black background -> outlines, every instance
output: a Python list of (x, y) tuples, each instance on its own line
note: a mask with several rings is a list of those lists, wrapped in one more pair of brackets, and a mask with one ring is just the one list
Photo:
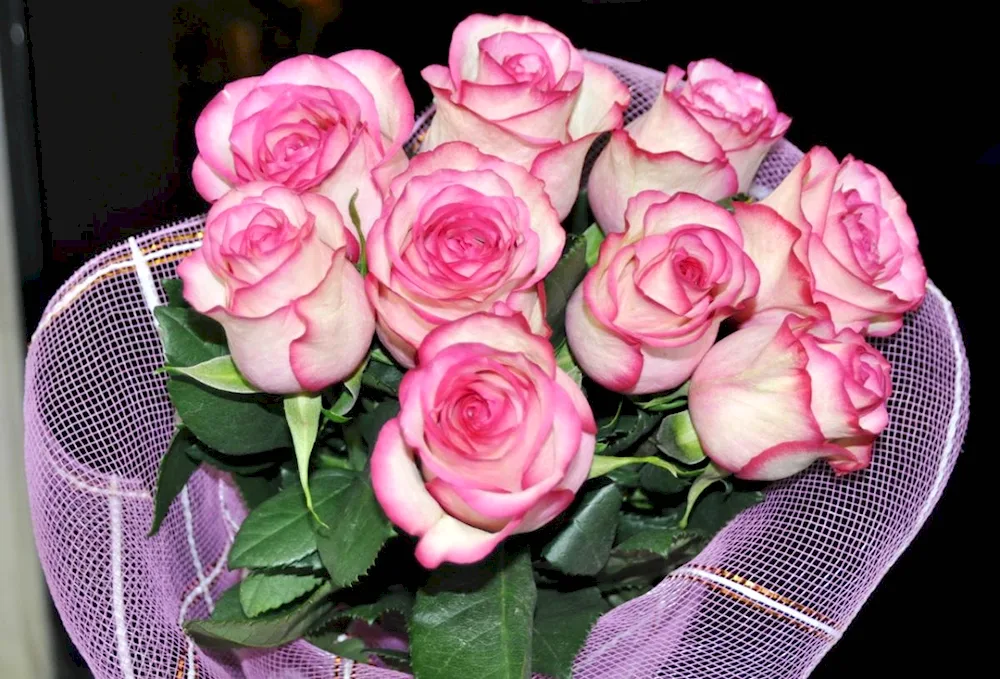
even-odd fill
[[(801, 148), (825, 144), (839, 157), (850, 153), (884, 170), (909, 204), (931, 278), (956, 305), (977, 386), (991, 377), (980, 356), (984, 321), (996, 296), (995, 228), (1000, 144), (993, 105), (997, 62), (990, 37), (977, 34), (973, 23), (957, 31), (936, 18), (924, 25), (912, 17), (880, 16), (872, 7), (820, 8), (808, 18), (756, 6), (733, 12), (708, 3), (623, 2), (467, 3), (462, 6), (353, 0), (312, 4), (333, 9), (327, 15), (303, 21), (303, 8), (294, 0), (170, 1), (64, 3), (38, 0), (25, 4), (33, 88), (17, 90), (16, 63), (5, 59), (4, 81), (13, 156), (20, 161), (18, 218), (27, 328), (33, 327), (47, 298), (72, 271), (96, 251), (129, 235), (207, 208), (192, 188), (188, 172), (195, 154), (193, 123), (201, 109), (226, 80), (261, 71), (276, 61), (304, 50), (324, 55), (362, 46), (382, 52), (402, 66), (418, 112), (431, 101), (419, 70), (430, 63), (444, 63), (453, 26), (472, 11), (528, 13), (563, 30), (579, 46), (657, 68), (712, 56), (769, 82), (780, 108), (794, 119), (787, 138)], [(970, 669), (984, 639), (978, 611), (991, 600), (990, 563), (974, 550), (995, 534), (995, 517), (986, 509), (993, 484), (974, 422), (951, 483), (926, 526), (813, 676), (926, 676), (932, 661)], [(234, 58), (239, 25), (259, 34), (259, 45)]]

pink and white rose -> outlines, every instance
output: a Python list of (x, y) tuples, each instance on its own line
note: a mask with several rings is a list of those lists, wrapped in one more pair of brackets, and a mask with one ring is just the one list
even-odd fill
[(692, 194), (678, 193), (671, 196), (655, 191), (644, 191), (630, 200), (625, 214), (627, 223), (624, 233), (611, 233), (601, 246), (599, 257), (569, 301), (566, 318), (567, 341), (579, 365), (590, 377), (607, 388), (621, 393), (642, 394), (674, 388), (685, 382), (716, 339), (720, 323), (756, 294), (759, 283), (758, 271), (743, 250), (743, 235), (734, 217), (722, 207)]
[(377, 331), (383, 344), (401, 364), (411, 368), (424, 337), (436, 327), (477, 312), (505, 309), (523, 313), (533, 332), (547, 337), (551, 332), (546, 323), (543, 280), (559, 260), (566, 237), (541, 182), (519, 166), (481, 153), (469, 144), (453, 142), (415, 156), (407, 170), (392, 181), (381, 216), (366, 240), (369, 271), (365, 287), (378, 319)]
[(448, 65), (427, 66), (421, 74), (433, 91), (436, 111), (422, 148), (429, 149), (450, 141), (466, 141), (483, 151), (519, 165), (543, 180), (560, 219), (568, 215), (577, 196), (585, 155), (599, 133), (621, 127), (630, 92), (607, 67), (586, 61), (565, 35), (544, 23), (527, 17), (507, 15), (493, 16), (475, 14), (462, 21), (453, 32)]
[(428, 335), (419, 350), (418, 367), (406, 373), (399, 390), (401, 413), (382, 427), (371, 461), (372, 481), (377, 498), (393, 524), (419, 539), (415, 556), (429, 570), (446, 561), (463, 564), (482, 560), (507, 536), (535, 531), (566, 509), (589, 474), (595, 446), (596, 426), (589, 404), (578, 385), (557, 366), (551, 343), (533, 334), (522, 317), (477, 314), (438, 328)]
[(223, 325), (234, 362), (246, 379), (263, 392), (278, 394), (318, 391), (351, 375), (367, 353), (374, 333), (374, 314), (365, 296), (363, 280), (354, 265), (361, 252), (357, 241), (330, 200), (318, 194), (299, 194), (279, 184), (255, 182), (230, 191), (216, 202), (207, 215), (202, 246), (177, 266), (186, 299), (198, 312), (208, 315)]
[(262, 76), (245, 78), (229, 83), (205, 108), (195, 126), (199, 154), (194, 163), (193, 178), (197, 191), (208, 201), (218, 200), (230, 188), (254, 181), (274, 181), (298, 192), (315, 191), (331, 199), (345, 216), (352, 196), (357, 192), (356, 207), (365, 233), (380, 212), (382, 192), (391, 179), (408, 165), (402, 146), (412, 131), (414, 108), (399, 67), (384, 55), (368, 50), (351, 50), (326, 59), (304, 54), (278, 63)]
[(872, 336), (888, 336), (901, 329), (903, 313), (919, 306), (925, 294), (927, 275), (918, 246), (917, 236), (903, 200), (885, 175), (875, 167), (848, 156), (841, 162), (825, 147), (813, 147), (775, 191), (761, 202), (771, 207), (801, 232), (809, 266), (815, 281), (815, 300), (827, 306), (838, 328), (847, 327)]
[(718, 466), (746, 480), (775, 480), (796, 474), (818, 459), (826, 459), (839, 475), (868, 467), (874, 439), (888, 424), (886, 401), (890, 393), (890, 366), (883, 356), (850, 328), (837, 332), (829, 319), (808, 319), (777, 310), (759, 315), (711, 348), (691, 377), (689, 393), (689, 413), (705, 454)]
[(624, 227), (623, 215), (627, 200), (640, 191), (650, 189), (673, 193), (680, 191), (691, 192), (715, 201), (748, 189), (761, 162), (771, 147), (783, 136), (792, 120), (779, 112), (767, 84), (755, 77), (735, 71), (712, 58), (689, 63), (687, 74), (677, 66), (669, 66), (659, 97), (650, 110), (621, 130), (613, 132), (608, 145), (595, 162), (588, 182), (588, 196), (593, 212), (605, 232), (621, 232)]

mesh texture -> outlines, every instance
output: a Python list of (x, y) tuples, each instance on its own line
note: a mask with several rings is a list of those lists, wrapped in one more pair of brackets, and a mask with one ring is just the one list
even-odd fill
[[(158, 464), (173, 434), (175, 419), (162, 376), (153, 372), (164, 360), (150, 306), (166, 298), (159, 283), (173, 276), (177, 262), (198, 245), (202, 218), (194, 218), (117, 245), (88, 262), (55, 294), (32, 340), (27, 361), (25, 395), (25, 452), (35, 538), (46, 578), (64, 625), (97, 679), (388, 678), (405, 675), (341, 660), (300, 641), (276, 650), (202, 651), (183, 634), (181, 622), (209, 614), (217, 597), (238, 579), (225, 568), (226, 554), (245, 511), (226, 474), (200, 468), (172, 507), (157, 537), (147, 539)], [(931, 284), (926, 300), (895, 336), (874, 342), (894, 367), (889, 427), (877, 442), (870, 469), (838, 479), (822, 464), (770, 488), (765, 501), (737, 517), (695, 558), (650, 592), (602, 616), (576, 662), (574, 675), (584, 679), (689, 678), (775, 678), (807, 676), (849, 624), (879, 581), (914, 537), (938, 499), (959, 452), (968, 420), (969, 371), (951, 303)], [(586, 57), (610, 66), (632, 89), (627, 122), (649, 108), (661, 85), (663, 73), (593, 52)], [(759, 198), (774, 188), (803, 154), (784, 140), (766, 157), (750, 192)], [(418, 148), (433, 111), (423, 113), (409, 145)]]

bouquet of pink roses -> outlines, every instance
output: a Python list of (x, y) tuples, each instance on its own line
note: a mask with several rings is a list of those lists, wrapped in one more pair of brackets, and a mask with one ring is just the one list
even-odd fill
[[(232, 82), (208, 105), (196, 124), (195, 185), (211, 204), (201, 246), (180, 264), (167, 304), (156, 309), (179, 427), (161, 466), (153, 531), (200, 464), (229, 472), (251, 511), (237, 533), (227, 564), (246, 573), (205, 618), (185, 627), (202, 646), (275, 647), (301, 638), (342, 657), (410, 670), (420, 678), (525, 677), (535, 673), (567, 678), (593, 623), (607, 610), (644, 593), (699, 551), (730, 518), (762, 498), (763, 482), (794, 475), (822, 458), (840, 475), (863, 469), (888, 419), (889, 363), (864, 337), (891, 335), (922, 301), (927, 278), (904, 202), (877, 168), (815, 147), (774, 192), (759, 203), (746, 194), (759, 164), (790, 125), (763, 82), (708, 59), (670, 70), (651, 110), (624, 126), (629, 91), (608, 68), (584, 59), (563, 33), (527, 17), (473, 15), (456, 27), (445, 65), (423, 69), (435, 99), (435, 115), (414, 156), (406, 153), (415, 109), (398, 67), (384, 55), (364, 50), (288, 59), (261, 76)], [(610, 136), (579, 191), (589, 150), (604, 132)]]

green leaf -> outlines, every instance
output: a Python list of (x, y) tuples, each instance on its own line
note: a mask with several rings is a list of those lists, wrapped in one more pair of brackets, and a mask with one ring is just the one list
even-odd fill
[(284, 645), (301, 637), (334, 608), (334, 604), (329, 595), (334, 591), (331, 583), (325, 581), (303, 602), (254, 618), (248, 618), (243, 612), (239, 598), (239, 587), (230, 588), (217, 602), (212, 616), (208, 619), (191, 621), (184, 625), (185, 631), (199, 644), (207, 647), (236, 645), (250, 647), (269, 648)]
[(567, 238), (567, 244), (563, 255), (554, 268), (544, 280), (547, 308), (546, 319), (553, 331), (550, 341), (557, 346), (565, 336), (565, 313), (570, 297), (587, 272), (587, 240), (582, 236), (569, 234)]
[(699, 534), (685, 531), (675, 526), (656, 529), (648, 529), (634, 535), (618, 544), (613, 551), (617, 554), (630, 553), (649, 553), (665, 558), (671, 557), (675, 552), (688, 546), (693, 542), (702, 538)]
[(567, 525), (542, 551), (542, 556), (556, 569), (570, 575), (594, 575), (603, 568), (608, 559), (615, 536), (622, 499), (621, 493), (614, 484), (609, 484), (586, 493), (580, 500)]
[(199, 462), (189, 455), (189, 451), (196, 445), (190, 432), (182, 427), (176, 431), (169, 447), (161, 461), (157, 481), (154, 503), (154, 514), (149, 536), (156, 534), (173, 501), (181, 492), (193, 473), (199, 467)]
[(324, 492), (319, 519), (329, 527), (318, 531), (316, 542), (320, 556), (337, 588), (350, 586), (369, 570), (385, 542), (392, 534), (391, 526), (376, 498), (368, 474), (343, 473), (335, 482), (332, 476), (330, 486)]
[(159, 306), (154, 309), (154, 314), (158, 322), (161, 339), (168, 364), (175, 367), (185, 367), (194, 365), (228, 353), (226, 346), (224, 330), (218, 322), (191, 309), (171, 306)]
[(656, 466), (666, 470), (675, 476), (681, 474), (682, 470), (670, 463), (659, 458), (651, 456), (635, 457), (623, 457), (603, 455), (594, 455), (590, 473), (588, 478), (593, 479), (604, 475), (614, 470), (627, 465), (643, 464), (647, 464)]
[(540, 589), (537, 594), (537, 606), (534, 618), (534, 630), (532, 642), (532, 672), (558, 679), (571, 679), (573, 661), (585, 642), (590, 630), (602, 614), (607, 611), (607, 606), (599, 590), (595, 586), (571, 592), (564, 592), (548, 589)]
[(640, 469), (639, 485), (646, 491), (663, 495), (669, 495), (677, 493), (685, 489), (691, 482), (689, 477), (678, 476), (674, 470), (667, 470), (660, 466), (645, 465)]
[(586, 187), (578, 193), (577, 198), (570, 213), (563, 223), (565, 231), (570, 234), (582, 234), (593, 222), (593, 217), (591, 214)]
[(618, 545), (644, 532), (679, 529), (680, 513), (673, 509), (670, 513), (657, 515), (643, 514), (625, 511), (620, 514), (617, 536)]
[(276, 455), (274, 450), (263, 454), (245, 455), (227, 455), (210, 449), (203, 443), (191, 436), (192, 445), (188, 450), (188, 455), (199, 462), (209, 465), (222, 471), (244, 475), (253, 475), (273, 468), (280, 463), (284, 451)]
[(167, 304), (169, 307), (180, 308), (191, 308), (183, 296), (183, 281), (178, 278), (163, 280), (161, 284), (168, 300)]
[(752, 197), (747, 194), (741, 192), (717, 201), (717, 204), (723, 207), (730, 212), (734, 212), (733, 203), (737, 202), (750, 203), (754, 202)]
[(624, 404), (623, 409), (614, 424), (599, 432), (600, 440), (608, 444), (601, 452), (606, 455), (615, 455), (627, 450), (655, 429), (663, 417), (663, 413), (650, 412), (636, 407), (631, 404)]
[(532, 649), (532, 632), (536, 595), (530, 555), (527, 551), (513, 552), (508, 544), (501, 544), (488, 559), (468, 566), (444, 566), (432, 572), (427, 583), (417, 594), (409, 629), (413, 669), (416, 679), (524, 679), (530, 676)]
[(275, 496), (278, 491), (278, 478), (273, 475), (243, 474), (233, 473), (232, 478), (238, 489), (248, 509), (252, 510), (257, 508), (267, 500)]
[(230, 356), (226, 355), (217, 357), (190, 367), (180, 367), (166, 366), (167, 373), (179, 374), (189, 377), (202, 384), (223, 392), (241, 394), (252, 394), (259, 393), (258, 389), (249, 383), (241, 374)]
[(692, 531), (696, 531), (707, 537), (712, 537), (723, 528), (726, 524), (743, 511), (764, 500), (765, 494), (755, 490), (751, 491), (735, 490), (727, 493), (720, 490), (706, 495), (696, 504), (689, 518), (687, 528)]
[(694, 482), (689, 489), (685, 512), (679, 524), (682, 529), (687, 527), (692, 510), (700, 495), (709, 487), (715, 483), (723, 480), (728, 474), (714, 465), (709, 463)]
[(575, 362), (568, 346), (567, 342), (563, 341), (556, 352), (556, 356), (557, 366), (565, 372), (578, 386), (582, 384), (583, 375), (582, 371)]
[(298, 469), (300, 483), (303, 489), (307, 508), (314, 513), (313, 499), (309, 488), (309, 462), (318, 432), (320, 415), (322, 408), (322, 398), (317, 394), (299, 394), (284, 397), (284, 407), (286, 419), (292, 437)]
[(321, 579), (312, 575), (280, 574), (271, 574), (255, 572), (248, 575), (239, 586), (240, 604), (246, 616), (253, 618), (294, 601), (313, 591), (322, 583)]
[(400, 406), (399, 401), (386, 401), (381, 403), (372, 411), (358, 416), (357, 421), (361, 435), (369, 450), (373, 450), (378, 438), (379, 433), (384, 424), (399, 414)]
[(348, 414), (357, 402), (361, 389), (362, 377), (368, 364), (368, 359), (365, 359), (358, 368), (343, 384), (343, 390), (337, 400), (329, 410), (322, 410), (323, 414), (333, 422), (342, 423), (349, 421)]
[(207, 446), (222, 453), (231, 455), (254, 454), (291, 446), (291, 439), (282, 414), (274, 398), (261, 395), (245, 395), (229, 394), (208, 388), (185, 378), (170, 378), (167, 388), (172, 402), (185, 426)]
[(381, 346), (376, 346), (371, 349), (369, 356), (371, 360), (383, 364), (383, 365), (394, 366), (395, 364), (392, 358), (385, 353)]
[(362, 383), (367, 387), (374, 389), (390, 396), (397, 396), (398, 388), (404, 374), (402, 370), (393, 363), (386, 363), (378, 361), (372, 361), (362, 378)]
[(364, 663), (370, 663), (370, 653), (361, 639), (355, 638), (349, 638), (337, 631), (332, 631), (306, 637), (309, 642), (321, 649), (339, 657)]
[(408, 618), (413, 608), (413, 595), (405, 590), (397, 590), (384, 595), (375, 602), (353, 606), (333, 613), (330, 620), (343, 619), (352, 619), (361, 620), (369, 624), (375, 624), (382, 616), (391, 611), (400, 612)]
[[(275, 496), (262, 504), (248, 515), (236, 536), (230, 551), (228, 563), (231, 570), (238, 568), (268, 568), (291, 567), (317, 551), (317, 539), (312, 523), (313, 519), (305, 504), (304, 493), (299, 485), (286, 486)], [(359, 475), (354, 472), (337, 469), (323, 469), (314, 473), (310, 479), (315, 499), (314, 509), (320, 514), (330, 516), (328, 505), (340, 501), (343, 488)]]
[(705, 460), (705, 455), (693, 427), (688, 410), (684, 410), (666, 417), (661, 423), (655, 436), (656, 447), (669, 457), (688, 465), (695, 465)]
[(643, 409), (653, 412), (661, 412), (686, 405), (690, 382), (686, 382), (674, 391), (644, 400), (633, 399), (633, 403)]
[(586, 251), (585, 260), (588, 268), (592, 267), (596, 264), (599, 257), (600, 247), (605, 239), (605, 235), (598, 225), (594, 222), (582, 233), (586, 243)]
[[(239, 568), (270, 568), (287, 565), (300, 560), (317, 550), (317, 546), (303, 492), (300, 487), (287, 487), (250, 512), (236, 535), (228, 557), (228, 565), (231, 570)], [(324, 470), (314, 475), (313, 480), (314, 488), (320, 485), (328, 472)]]
[(325, 574), (326, 570), (320, 560), (318, 552), (314, 552), (301, 559), (275, 569), (270, 569), (266, 572), (304, 574), (310, 573), (317, 574)]
[(357, 268), (361, 275), (364, 276), (368, 273), (366, 249), (366, 242), (358, 211), (357, 212), (356, 202), (360, 191), (356, 189), (349, 202), (349, 215), (358, 237), (360, 248), (360, 256), (357, 264)]

